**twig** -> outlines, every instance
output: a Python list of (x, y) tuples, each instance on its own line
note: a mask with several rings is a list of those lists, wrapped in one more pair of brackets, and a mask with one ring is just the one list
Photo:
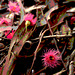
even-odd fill
[(67, 43), (66, 43), (60, 55), (61, 56), (62, 56), (65, 50)]
[[(68, 37), (72, 37), (72, 35), (51, 35), (47, 36), (43, 36), (44, 39), (49, 38), (56, 38), (60, 37), (61, 38)], [(30, 39), (33, 40), (39, 40), (39, 38), (34, 38), (36, 39)]]
[(34, 63), (36, 59), (37, 52), (41, 43), (42, 38), (45, 33), (48, 29), (46, 29), (39, 38), (40, 38), (39, 41), (38, 45), (34, 53), (34, 56), (32, 64), (30, 69), (27, 75), (30, 75), (30, 73), (34, 64)]
[[(63, 50), (60, 55), (61, 57), (64, 52), (67, 44), (68, 43), (66, 43)], [(66, 65), (65, 66), (63, 59), (62, 61), (63, 65), (65, 69), (66, 70), (67, 70)]]
[(38, 74), (47, 68), (48, 67), (44, 67), (44, 68), (32, 75), (37, 75)]
[[(47, 23), (51, 34), (53, 35), (53, 33), (51, 29), (50, 25), (45, 16), (43, 14), (43, 16)], [(59, 51), (56, 40), (55, 39), (54, 37), (53, 39), (55, 43), (55, 45), (58, 51)], [(41, 8), (42, 12), (44, 11), (42, 10)]]
[(75, 56), (75, 48), (74, 50), (71, 54), (70, 57), (70, 61), (72, 61), (72, 60)]
[(61, 70), (61, 71), (54, 74), (52, 75), (60, 75), (67, 70)]
[[(39, 35), (39, 37), (43, 34), (42, 33), (46, 27), (46, 25), (41, 31)], [(48, 30), (49, 29), (45, 30), (48, 31)], [(43, 37), (42, 36), (42, 38), (43, 38)], [(39, 39), (40, 38), (38, 38), (38, 39)]]
[[(65, 65), (63, 60), (62, 59), (62, 63), (63, 65), (65, 70), (67, 70), (66, 65)], [(63, 70), (63, 69), (62, 68), (62, 70)]]
[(68, 67), (70, 60), (71, 62), (75, 55), (75, 49), (71, 54), (67, 60), (67, 62), (65, 66), (66, 66), (66, 69)]
[(73, 67), (73, 63), (75, 62), (71, 61), (69, 67), (69, 75), (74, 75), (73, 69), (75, 69)]
[(7, 56), (5, 56), (1, 62), (0, 60), (0, 65), (3, 63)]
[[(36, 9), (36, 16), (38, 19), (38, 9)], [(37, 5), (36, 4), (36, 6), (37, 6)]]
[(5, 48), (0, 50), (1, 53), (3, 51), (10, 48), (6, 46)]
[(51, 34), (53, 35), (53, 33), (51, 29), (50, 25), (45, 16), (43, 14), (43, 16), (47, 23)]
[(26, 12), (29, 12), (33, 10), (42, 8), (46, 8), (46, 5), (42, 5), (36, 6), (38, 5), (34, 5), (27, 8), (24, 8), (25, 13)]

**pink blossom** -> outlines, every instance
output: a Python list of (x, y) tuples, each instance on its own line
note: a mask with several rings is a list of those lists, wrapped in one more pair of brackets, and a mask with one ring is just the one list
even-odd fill
[(60, 61), (59, 63), (58, 60), (61, 60), (61, 56), (59, 56), (59, 52), (52, 49), (53, 50), (48, 49), (50, 50), (46, 50), (46, 53), (45, 51), (44, 55), (41, 56), (45, 58), (42, 59), (44, 64), (42, 64), (46, 67), (48, 67), (53, 68), (58, 66), (56, 65), (60, 65)]
[(9, 1), (8, 7), (9, 6), (8, 10), (14, 12), (19, 13), (20, 9), (20, 8), (17, 4), (17, 2), (13, 2)]
[(4, 24), (8, 25), (11, 21), (10, 19), (6, 18), (4, 18), (4, 17), (0, 19), (0, 25)]
[(26, 21), (30, 21), (31, 24), (29, 25), (34, 26), (37, 20), (37, 18), (36, 16), (33, 20), (34, 15), (30, 13), (28, 15), (27, 13), (24, 17), (25, 22)]
[[(7, 38), (12, 39), (13, 35), (14, 35), (15, 31), (11, 30), (13, 31), (7, 36)], [(6, 31), (5, 33), (5, 37), (9, 32), (11, 31)]]

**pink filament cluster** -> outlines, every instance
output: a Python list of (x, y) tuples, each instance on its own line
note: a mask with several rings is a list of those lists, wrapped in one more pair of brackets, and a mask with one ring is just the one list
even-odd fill
[(37, 18), (36, 16), (34, 19), (34, 15), (30, 13), (28, 15), (27, 13), (24, 17), (25, 22), (26, 21), (30, 21), (31, 22), (31, 26), (34, 26), (36, 24)]
[(18, 4), (17, 6), (17, 2), (12, 2), (10, 0), (8, 6), (10, 7), (8, 9), (9, 11), (19, 13), (20, 12), (20, 8)]
[(49, 67), (52, 68), (56, 67), (58, 67), (56, 66), (61, 64), (57, 61), (60, 60), (61, 60), (61, 56), (57, 55), (59, 54), (59, 52), (52, 49), (53, 50), (50, 50), (46, 51), (42, 57), (43, 57), (42, 62), (43, 60), (43, 64), (45, 67)]

